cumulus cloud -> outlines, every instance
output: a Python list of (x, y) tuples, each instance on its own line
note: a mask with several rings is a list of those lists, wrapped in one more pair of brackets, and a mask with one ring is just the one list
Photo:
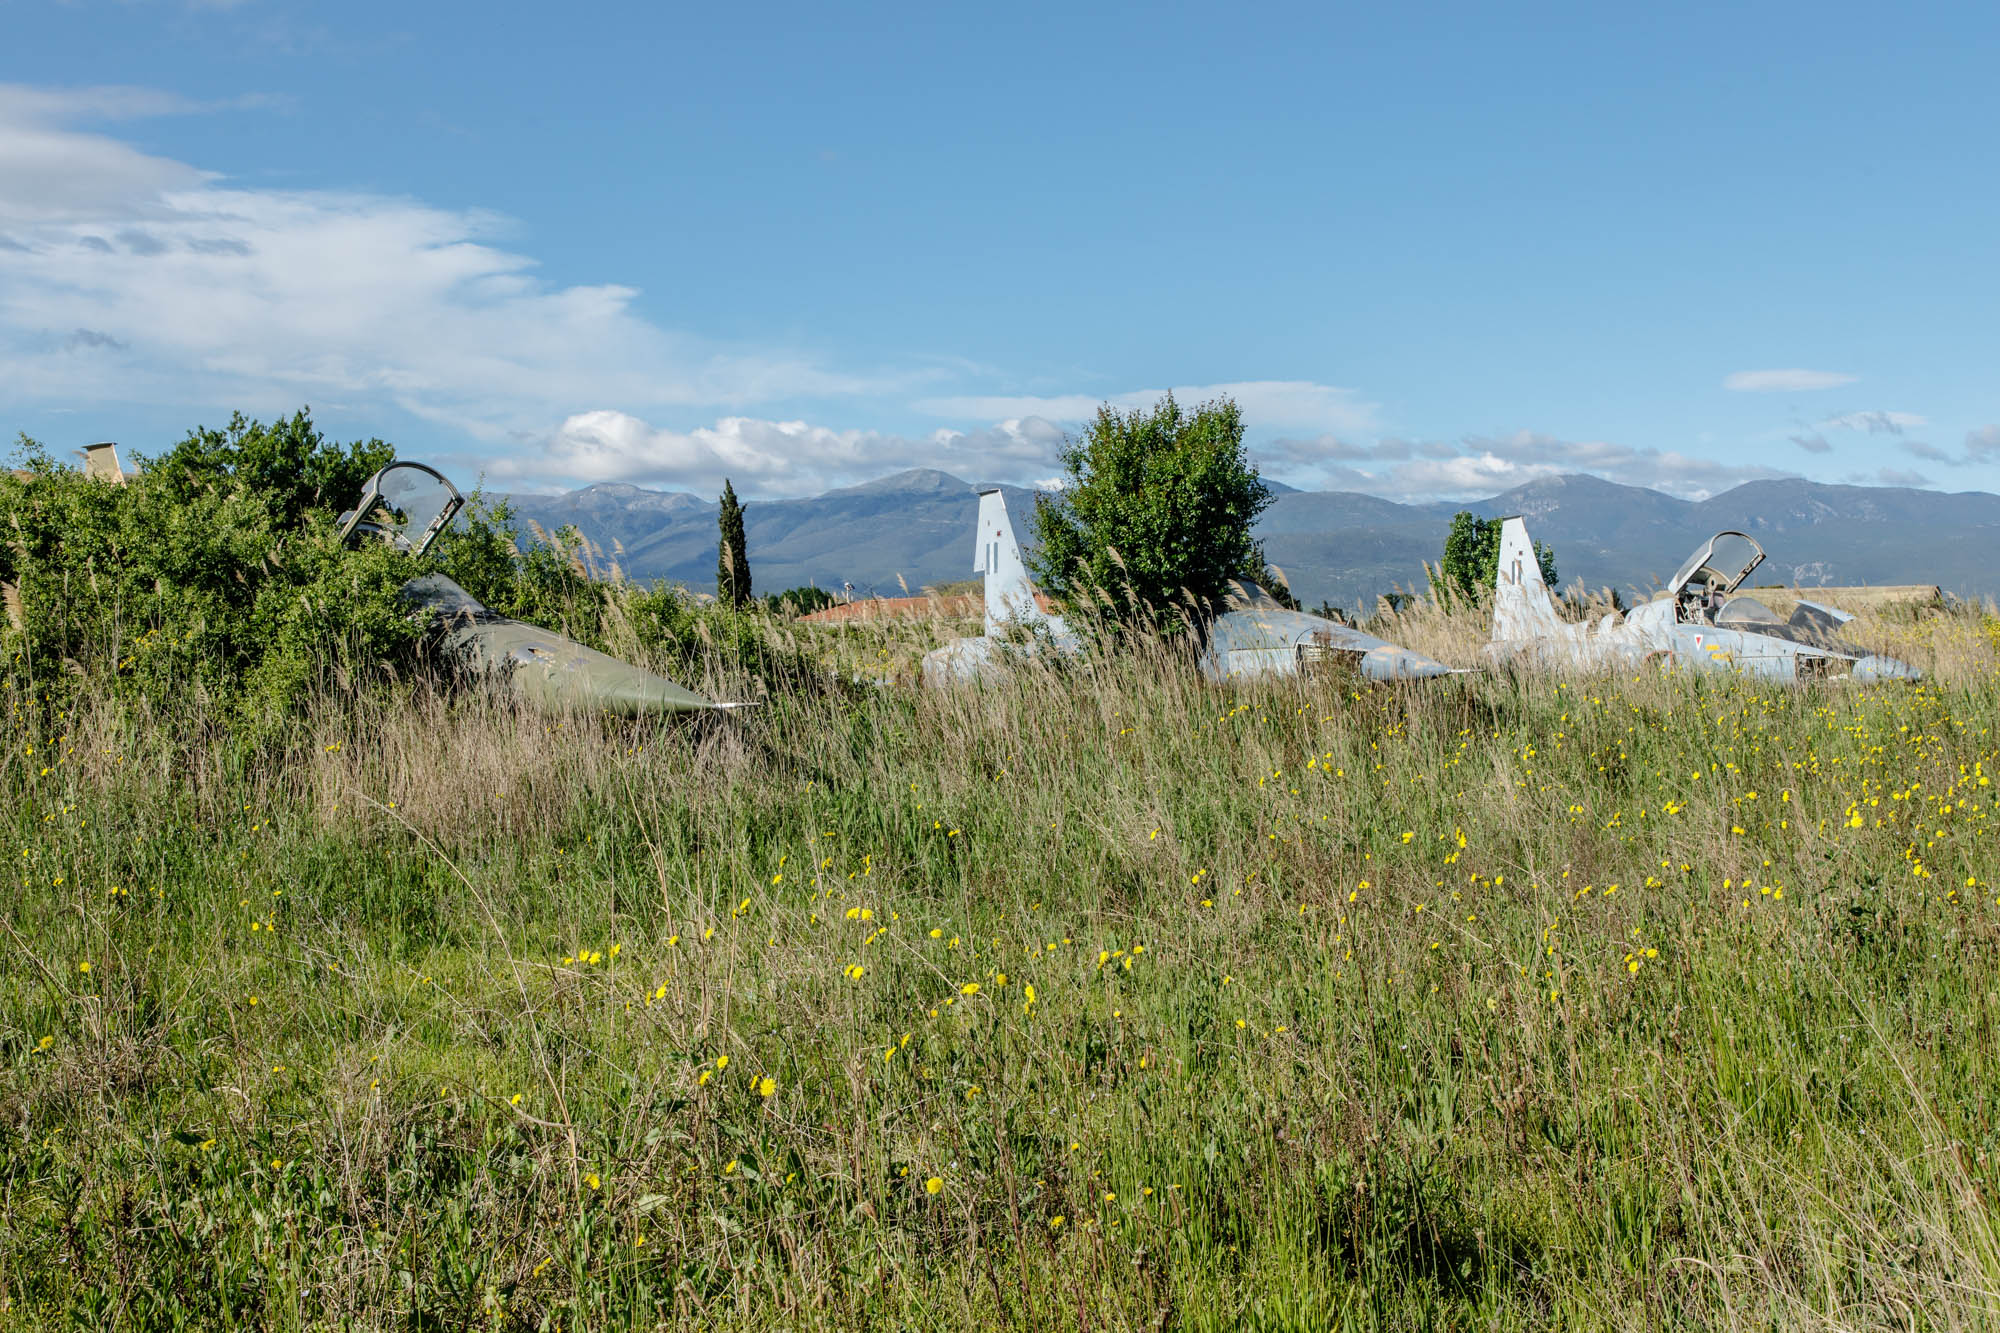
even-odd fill
[[(1360, 491), (1400, 501), (1455, 500), (1487, 496), (1540, 478), (1582, 472), (1623, 484), (1646, 487), (1690, 498), (1701, 499), (1748, 480), (1793, 474), (1764, 466), (1728, 464), (1679, 453), (1598, 441), (1572, 441), (1526, 430), (1502, 437), (1468, 437), (1455, 443), (1383, 441), (1373, 446), (1350, 446), (1330, 437), (1315, 441), (1281, 440), (1263, 454), (1278, 462), (1294, 484)], [(1353, 466), (1364, 461), (1389, 464), (1375, 468)]]
[(937, 468), (972, 480), (1011, 479), (1045, 473), (1065, 438), (1060, 426), (1039, 417), (1012, 418), (975, 431), (941, 430), (914, 437), (857, 429), (840, 430), (804, 422), (725, 416), (711, 425), (684, 431), (661, 427), (623, 412), (599, 410), (569, 416), (535, 456), (502, 460), (488, 474), (496, 479), (537, 482), (618, 481), (692, 489), (704, 494), (719, 489), (725, 476), (739, 489), (760, 496), (794, 496), (865, 481), (908, 468)]
[(1800, 369), (1777, 369), (1735, 372), (1725, 377), (1723, 384), (1726, 389), (1742, 392), (1798, 392), (1828, 389), (1855, 382), (1856, 376), (1846, 373)]
[[(1173, 386), (1171, 391), (1184, 407), (1225, 396), (1236, 401), (1248, 421), (1263, 429), (1361, 432), (1376, 427), (1378, 405), (1362, 400), (1354, 390), (1307, 381), (1243, 381), (1193, 386)], [(916, 409), (941, 417), (988, 419), (1035, 416), (1054, 421), (1074, 423), (1090, 420), (1104, 403), (1123, 410), (1151, 408), (1168, 389), (1145, 389), (1105, 395), (1013, 396), (995, 395), (924, 398), (915, 404)]]
[(1831, 451), (1833, 446), (1823, 435), (1815, 431), (1804, 434), (1789, 436), (1790, 441), (1804, 451), (1816, 454), (1823, 454)]

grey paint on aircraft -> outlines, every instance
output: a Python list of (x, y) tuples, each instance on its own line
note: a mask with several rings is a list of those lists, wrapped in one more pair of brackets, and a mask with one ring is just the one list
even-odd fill
[(1495, 664), (1579, 671), (1631, 668), (1651, 661), (1791, 683), (1815, 680), (1918, 680), (1923, 673), (1900, 660), (1871, 653), (1840, 638), (1839, 631), (1853, 617), (1839, 609), (1803, 601), (1785, 621), (1751, 597), (1732, 595), (1765, 558), (1761, 546), (1744, 532), (1721, 531), (1696, 548), (1660, 596), (1635, 608), (1621, 620), (1614, 612), (1591, 624), (1566, 623), (1558, 616), (1521, 517), (1503, 521), (1492, 636), (1485, 653)]
[[(1232, 584), (1231, 609), (1210, 621), (1200, 660), (1203, 673), (1216, 681), (1297, 675), (1312, 663), (1350, 663), (1366, 678), (1378, 681), (1420, 679), (1449, 674), (1452, 669), (1394, 644), (1324, 618), (1285, 609), (1257, 584), (1242, 582)], [(1081, 651), (1081, 642), (1060, 616), (1041, 611), (1000, 490), (982, 491), (975, 535), (974, 572), (984, 575), (985, 634), (953, 641), (926, 655), (921, 666), (925, 683), (933, 686), (989, 678), (1006, 670), (1010, 658), (1050, 651), (1067, 656)]]

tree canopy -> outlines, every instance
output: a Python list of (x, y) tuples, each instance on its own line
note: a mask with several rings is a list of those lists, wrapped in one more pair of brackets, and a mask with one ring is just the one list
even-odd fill
[[(1491, 593), (1497, 579), (1503, 519), (1478, 517), (1467, 511), (1459, 511), (1453, 518), (1432, 583), (1434, 594), (1446, 602), (1458, 599), (1476, 603)], [(1534, 550), (1543, 581), (1553, 590), (1557, 582), (1557, 563), (1551, 548), (1536, 540)]]
[(1076, 604), (1101, 591), (1109, 600), (1099, 607), (1113, 623), (1147, 623), (1168, 634), (1183, 632), (1220, 607), (1230, 578), (1262, 579), (1266, 565), (1251, 525), (1273, 498), (1244, 451), (1241, 409), (1226, 396), (1186, 411), (1169, 393), (1151, 408), (1124, 412), (1105, 404), (1080, 437), (1068, 442), (1061, 456), (1066, 480), (1060, 492), (1038, 495), (1033, 521), (1038, 547), (1031, 568), (1045, 591)]

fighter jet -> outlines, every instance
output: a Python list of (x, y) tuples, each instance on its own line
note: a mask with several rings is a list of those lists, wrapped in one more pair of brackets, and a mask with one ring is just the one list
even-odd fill
[(1849, 612), (1803, 600), (1786, 620), (1761, 603), (1735, 592), (1766, 557), (1756, 540), (1736, 530), (1719, 532), (1698, 546), (1660, 595), (1620, 618), (1610, 612), (1594, 624), (1570, 624), (1559, 619), (1522, 519), (1512, 516), (1503, 521), (1491, 641), (1484, 651), (1495, 664), (1575, 670), (1627, 668), (1647, 663), (1682, 666), (1787, 682), (1841, 679), (1864, 681), (1921, 679), (1917, 668), (1841, 640), (1840, 629), (1853, 618)]
[(1071, 656), (1081, 651), (1082, 643), (1060, 615), (1042, 610), (1012, 528), (1003, 494), (997, 487), (980, 491), (973, 572), (984, 576), (984, 623), (982, 635), (957, 639), (924, 655), (921, 665), (923, 683), (933, 687), (997, 676), (1005, 672), (1008, 655), (1030, 656), (1044, 651)]
[(1406, 648), (1324, 617), (1286, 609), (1265, 589), (1254, 582), (1235, 580), (1229, 584), (1228, 611), (1210, 621), (1201, 663), (1204, 673), (1216, 680), (1295, 675), (1317, 664), (1340, 663), (1354, 668), (1366, 679), (1381, 682), (1432, 678), (1453, 673), (1453, 669)]
[[(1208, 622), (1199, 661), (1204, 674), (1214, 681), (1294, 675), (1315, 664), (1345, 663), (1376, 681), (1419, 679), (1449, 674), (1452, 669), (1421, 655), (1332, 620), (1285, 609), (1263, 588), (1246, 580), (1232, 581), (1226, 611)], [(959, 639), (924, 656), (922, 677), (928, 686), (989, 677), (1004, 670), (1009, 652), (1074, 654), (1081, 650), (1081, 642), (1060, 616), (1040, 608), (999, 489), (981, 491), (973, 572), (984, 575), (985, 626), (983, 635)]]
[[(715, 702), (662, 676), (624, 662), (555, 633), (494, 613), (443, 573), (429, 573), (404, 584), (401, 595), (430, 630), (440, 657), (468, 677), (491, 680), (530, 704), (557, 711), (603, 711), (625, 716), (728, 710), (746, 705)], [(413, 556), (422, 556), (464, 505), (463, 498), (441, 472), (417, 462), (397, 462), (379, 471), (365, 483), (359, 504), (340, 518), (342, 538), (359, 534), (379, 539)]]

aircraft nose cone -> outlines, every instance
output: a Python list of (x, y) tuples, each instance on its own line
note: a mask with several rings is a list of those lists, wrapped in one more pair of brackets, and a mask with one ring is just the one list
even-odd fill
[(1858, 681), (1919, 681), (1924, 677), (1921, 670), (1899, 660), (1879, 655), (1871, 655), (1855, 662), (1850, 671), (1851, 678)]
[(1450, 674), (1450, 668), (1408, 649), (1392, 647), (1375, 648), (1362, 656), (1360, 663), (1361, 672), (1368, 679), (1380, 681), (1426, 679)]

